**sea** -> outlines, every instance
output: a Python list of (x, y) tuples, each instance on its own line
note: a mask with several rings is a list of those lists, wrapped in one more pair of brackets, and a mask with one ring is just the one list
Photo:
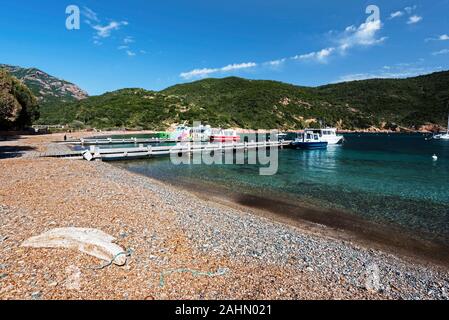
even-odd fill
[[(412, 239), (422, 240), (422, 246), (438, 251), (449, 248), (449, 141), (434, 140), (425, 134), (344, 134), (344, 142), (340, 145), (331, 145), (325, 150), (304, 150), (284, 149), (278, 151), (278, 171), (274, 176), (259, 175), (259, 165), (241, 164), (173, 164), (168, 157), (116, 162), (112, 164), (127, 170), (163, 181), (181, 188), (192, 189), (206, 196), (219, 194), (244, 206), (269, 210), (275, 215), (288, 216), (290, 220), (303, 220), (361, 234), (367, 233), (375, 240), (376, 232), (370, 234), (371, 229), (388, 233), (378, 237), (386, 244), (390, 241), (389, 232), (395, 235), (403, 234)], [(413, 250), (416, 243), (412, 241), (404, 245)], [(435, 161), (433, 155), (439, 157)], [(392, 235), (391, 242), (395, 241)]]

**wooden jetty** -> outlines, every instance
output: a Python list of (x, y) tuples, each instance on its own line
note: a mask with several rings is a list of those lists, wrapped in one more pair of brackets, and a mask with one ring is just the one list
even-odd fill
[(139, 147), (129, 148), (110, 148), (108, 149), (91, 146), (89, 150), (82, 151), (83, 158), (89, 161), (94, 160), (100, 160), (109, 161), (113, 160), (136, 159), (149, 158), (159, 156), (165, 156), (173, 154), (181, 154), (203, 152), (223, 152), (227, 150), (241, 150), (277, 148), (282, 148), (290, 145), (292, 141), (261, 141), (263, 142), (225, 143), (207, 143), (203, 144), (185, 143), (174, 146), (155, 146), (149, 145), (145, 147), (142, 143)]

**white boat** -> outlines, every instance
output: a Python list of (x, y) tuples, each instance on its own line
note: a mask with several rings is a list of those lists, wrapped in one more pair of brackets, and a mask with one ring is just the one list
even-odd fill
[(171, 133), (170, 138), (171, 140), (182, 141), (189, 140), (190, 138), (190, 132), (191, 128), (187, 126), (183, 125), (181, 125), (176, 127), (174, 132)]
[(444, 134), (439, 135), (439, 138), (437, 139), (449, 140), (449, 115), (448, 118), (447, 132)]
[(176, 127), (175, 131), (170, 135), (170, 139), (178, 141), (191, 141), (189, 140), (198, 141), (209, 141), (211, 136), (212, 130), (209, 125), (205, 126), (190, 127), (185, 125), (181, 125)]
[(321, 138), (319, 133), (314, 129), (306, 129), (303, 134), (299, 134), (297, 138), (293, 141), (291, 145), (295, 148), (298, 149), (313, 150), (322, 149), (326, 149), (329, 143)]
[(196, 127), (191, 128), (190, 133), (191, 139), (194, 141), (208, 142), (209, 141), (212, 134), (212, 129), (210, 125), (206, 125), (206, 126), (201, 125)]
[(308, 131), (313, 131), (313, 133), (315, 133), (319, 134), (321, 141), (328, 142), (329, 145), (334, 145), (342, 143), (344, 137), (340, 135), (337, 135), (337, 129), (335, 128), (324, 128), (322, 129), (308, 129)]

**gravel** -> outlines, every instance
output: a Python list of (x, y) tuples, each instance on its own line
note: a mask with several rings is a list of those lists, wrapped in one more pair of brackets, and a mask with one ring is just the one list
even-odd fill
[(335, 239), (302, 233), (298, 229), (255, 216), (249, 212), (237, 210), (202, 200), (187, 192), (154, 181), (146, 177), (125, 173), (104, 163), (97, 163), (97, 168), (107, 174), (112, 181), (127, 181), (134, 185), (139, 185), (154, 192), (177, 214), (176, 218), (180, 226), (199, 252), (246, 261), (256, 259), (263, 263), (293, 266), (297, 271), (314, 273), (332, 283), (343, 282), (357, 288), (366, 288), (367, 279), (373, 273), (371, 269), (377, 269), (379, 276), (377, 291), (386, 298), (397, 299), (447, 299), (446, 293), (449, 289), (449, 274), (445, 268), (411, 263), (389, 254), (376, 250), (361, 248), (356, 245)]

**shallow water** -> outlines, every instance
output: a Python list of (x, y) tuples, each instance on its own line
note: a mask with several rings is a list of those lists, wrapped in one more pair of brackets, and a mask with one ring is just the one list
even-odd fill
[[(289, 201), (348, 212), (368, 221), (394, 227), (427, 239), (449, 244), (449, 142), (432, 140), (428, 141), (424, 135), (416, 134), (350, 134), (345, 136), (345, 144), (338, 146), (331, 146), (326, 150), (304, 151), (286, 149), (279, 152), (279, 170), (275, 176), (259, 176), (259, 166), (249, 165), (173, 165), (168, 158), (116, 162), (114, 164), (132, 171), (176, 184), (208, 182), (208, 187), (215, 185), (231, 192), (269, 198), (285, 197)], [(438, 154), (438, 161), (432, 161), (432, 154)]]

